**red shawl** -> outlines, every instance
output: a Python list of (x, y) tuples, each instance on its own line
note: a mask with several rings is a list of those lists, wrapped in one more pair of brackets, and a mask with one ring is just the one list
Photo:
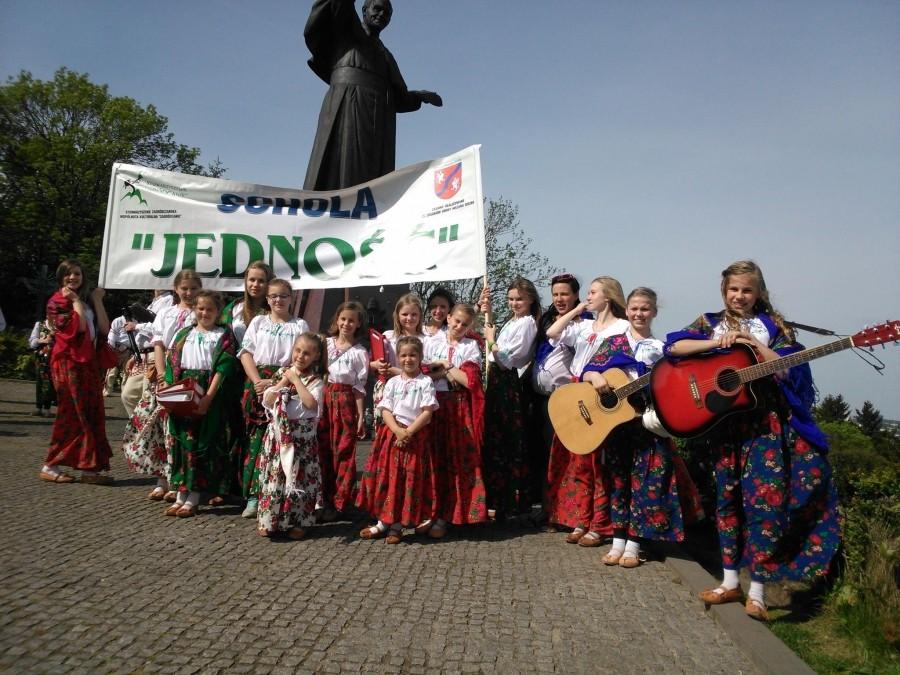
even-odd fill
[(59, 290), (47, 301), (47, 317), (48, 321), (55, 331), (54, 336), (55, 340), (50, 360), (62, 356), (79, 363), (88, 363), (94, 360), (95, 354), (95, 348), (90, 336), (90, 327), (86, 326), (85, 331), (79, 332), (79, 318), (74, 310), (72, 302), (64, 297)]
[(467, 390), (472, 413), (473, 427), (473, 432), (479, 451), (481, 450), (483, 441), (484, 423), (484, 413), (485, 399), (481, 376), (481, 369), (475, 362), (467, 361), (458, 367), (466, 375), (468, 382), (468, 388)]

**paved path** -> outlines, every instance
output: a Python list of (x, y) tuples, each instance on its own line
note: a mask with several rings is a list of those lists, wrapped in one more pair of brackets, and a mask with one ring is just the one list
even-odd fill
[[(302, 542), (271, 542), (255, 536), (253, 524), (238, 517), (239, 507), (206, 508), (197, 519), (164, 518), (161, 506), (144, 498), (152, 481), (127, 473), (120, 451), (113, 456), (114, 487), (41, 483), (36, 477), (48, 442), (51, 420), (30, 417), (31, 384), (0, 381), (0, 490), (3, 506), (0, 548), (0, 669), (18, 672), (369, 672), (432, 673), (597, 672), (758, 672), (668, 565), (653, 560), (634, 570), (602, 567), (599, 551), (564, 544), (562, 535), (484, 526), (458, 531), (440, 543), (410, 538), (397, 546), (357, 539), (360, 522), (323, 526)], [(119, 439), (124, 423), (118, 398), (107, 399), (109, 437)]]

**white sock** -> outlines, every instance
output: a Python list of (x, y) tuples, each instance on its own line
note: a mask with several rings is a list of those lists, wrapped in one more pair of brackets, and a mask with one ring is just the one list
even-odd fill
[(723, 579), (722, 586), (729, 590), (738, 588), (739, 584), (739, 577), (737, 569), (731, 569), (725, 568), (723, 571)]
[(626, 547), (626, 540), (621, 538), (613, 538), (612, 547), (610, 551), (611, 552), (617, 551), (620, 552), (624, 551)]
[(624, 556), (639, 557), (640, 547), (638, 542), (630, 540), (628, 540), (625, 546)]
[(44, 465), (41, 472), (47, 473), (53, 475), (59, 475), (60, 471), (57, 466)]
[(188, 494), (186, 491), (178, 490), (176, 494), (176, 504), (180, 506), (184, 504)]
[(762, 607), (766, 607), (764, 599), (764, 582), (751, 581), (748, 597), (753, 600), (759, 603)]
[(200, 493), (195, 491), (191, 491), (188, 495), (186, 501), (183, 503), (187, 506), (195, 506), (199, 504), (200, 498)]

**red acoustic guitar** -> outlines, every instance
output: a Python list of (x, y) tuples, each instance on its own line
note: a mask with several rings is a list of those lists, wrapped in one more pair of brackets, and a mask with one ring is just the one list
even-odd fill
[(650, 392), (658, 418), (667, 431), (675, 437), (690, 438), (703, 434), (729, 415), (755, 408), (757, 401), (751, 382), (796, 365), (853, 347), (866, 347), (900, 340), (900, 321), (894, 320), (859, 332), (855, 335), (816, 347), (807, 349), (770, 361), (759, 362), (753, 349), (746, 344), (736, 343), (730, 351), (706, 353), (673, 361), (666, 359), (659, 361), (651, 371)]

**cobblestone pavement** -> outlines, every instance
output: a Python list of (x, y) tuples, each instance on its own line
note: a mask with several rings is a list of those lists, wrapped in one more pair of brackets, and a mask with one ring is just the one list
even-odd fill
[(239, 505), (202, 509), (200, 517), (183, 520), (163, 517), (161, 505), (145, 499), (152, 480), (129, 474), (115, 445), (125, 423), (118, 398), (107, 398), (108, 432), (113, 441), (115, 486), (48, 484), (36, 478), (49, 438), (51, 420), (30, 417), (33, 385), (0, 380), (0, 480), (3, 508), (0, 561), (0, 669), (16, 672), (409, 672), (513, 673), (518, 672), (755, 672), (754, 667), (665, 564), (653, 560), (634, 570), (602, 567), (599, 560), (606, 548), (588, 549), (564, 544), (562, 535), (484, 526), (457, 531), (439, 543), (410, 537), (395, 547), (355, 536), (363, 521), (322, 526), (301, 542), (273, 542), (256, 537), (253, 524), (239, 517)]

